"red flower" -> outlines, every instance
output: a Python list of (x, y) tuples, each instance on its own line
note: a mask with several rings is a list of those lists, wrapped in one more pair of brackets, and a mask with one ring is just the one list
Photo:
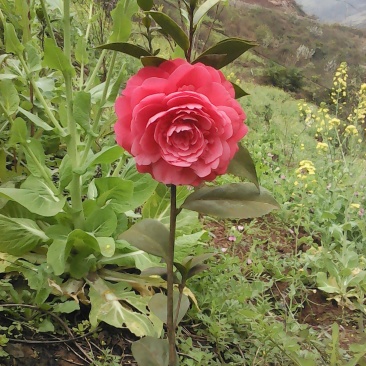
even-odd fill
[(185, 185), (197, 185), (204, 181), (211, 181), (217, 176), (225, 173), (229, 163), (238, 149), (237, 143), (247, 132), (247, 126), (243, 123), (246, 117), (240, 105), (234, 98), (234, 89), (221, 72), (213, 68), (200, 63), (192, 65), (182, 59), (163, 62), (159, 67), (144, 67), (137, 74), (130, 78), (121, 96), (117, 98), (115, 108), (118, 119), (114, 127), (117, 143), (133, 155), (139, 172), (149, 172), (156, 180), (166, 184)]

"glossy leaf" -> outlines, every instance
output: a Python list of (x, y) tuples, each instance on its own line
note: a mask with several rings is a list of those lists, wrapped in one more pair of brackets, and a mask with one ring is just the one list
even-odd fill
[(221, 0), (206, 0), (197, 10), (194, 15), (193, 20), (193, 26), (196, 27), (197, 25), (208, 12), (211, 8), (218, 4)]
[(239, 144), (239, 149), (230, 163), (227, 172), (228, 173), (232, 174), (244, 179), (247, 179), (253, 183), (257, 186), (259, 191), (259, 183), (256, 171), (255, 165), (249, 152), (247, 148)]
[(149, 11), (153, 6), (154, 4), (153, 0), (137, 0), (137, 2), (140, 8), (145, 11)]
[(145, 219), (140, 221), (135, 224), (129, 229), (120, 235), (118, 239), (127, 241), (131, 245), (148, 253), (166, 259), (168, 255), (169, 239), (169, 231), (163, 224), (156, 220), (150, 219)]
[(222, 218), (250, 218), (259, 217), (279, 208), (279, 205), (269, 192), (263, 188), (258, 189), (253, 183), (234, 183), (231, 184), (213, 187), (204, 187), (199, 189), (187, 197), (187, 198), (181, 207), (204, 214), (216, 216)]
[(231, 82), (232, 86), (234, 87), (235, 95), (235, 99), (238, 99), (245, 96), (249, 95), (248, 93), (243, 90), (240, 86), (236, 84)]
[(102, 45), (97, 47), (99, 49), (105, 49), (117, 51), (129, 55), (138, 59), (145, 56), (153, 56), (148, 51), (141, 47), (140, 46), (129, 43), (123, 42), (113, 42), (115, 43), (110, 43)]
[(151, 337), (145, 337), (133, 343), (132, 342), (131, 350), (134, 357), (139, 366), (169, 366), (169, 345), (167, 339), (162, 339)]
[[(167, 323), (167, 296), (161, 293), (156, 293), (150, 300), (148, 305), (150, 309), (162, 322)], [(177, 320), (178, 325), (188, 310), (190, 305), (190, 301), (186, 295), (182, 294), (182, 298), (181, 301), (178, 315)], [(174, 291), (173, 295), (173, 304), (174, 318), (175, 320), (178, 309), (179, 292)]]
[(16, 202), (26, 208), (31, 212), (42, 216), (49, 217), (54, 216), (61, 211), (65, 203), (65, 198), (59, 198), (52, 193), (44, 181), (33, 176), (29, 176), (22, 186), (22, 188), (0, 188), (0, 196)]
[(0, 245), (0, 252), (7, 253), (16, 256), (20, 256), (27, 253), (40, 244), (45, 242), (50, 239), (46, 235), (40, 228), (35, 221), (29, 219), (17, 218), (10, 218), (0, 214), (0, 230), (1, 234)]
[[(245, 52), (256, 45), (256, 44), (250, 41), (243, 40), (239, 38), (227, 38), (208, 49), (201, 54), (197, 59), (193, 61), (193, 64), (200, 62), (206, 64), (208, 59), (208, 65), (213, 67), (219, 69), (227, 65), (236, 59)], [(214, 63), (211, 58), (207, 58), (208, 55), (223, 55), (226, 57), (218, 58)]]
[(61, 71), (65, 75), (69, 74), (70, 75), (74, 75), (75, 71), (71, 63), (60, 48), (56, 46), (53, 40), (46, 38), (44, 41), (44, 54), (43, 65), (47, 67)]
[(178, 24), (171, 18), (167, 15), (161, 12), (155, 11), (148, 12), (155, 21), (163, 30), (165, 32), (170, 35), (175, 42), (185, 51), (187, 51), (189, 47), (189, 40), (187, 36)]
[(141, 61), (144, 67), (145, 66), (152, 66), (157, 67), (162, 63), (166, 61), (166, 59), (160, 57), (152, 56), (143, 56), (145, 57), (141, 57)]

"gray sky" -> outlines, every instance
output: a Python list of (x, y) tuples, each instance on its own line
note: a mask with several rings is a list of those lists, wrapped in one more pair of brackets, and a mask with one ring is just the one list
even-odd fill
[(343, 21), (348, 17), (346, 16), (351, 16), (361, 11), (366, 11), (366, 0), (296, 0), (296, 2), (302, 6), (305, 12), (311, 15), (316, 15), (320, 19), (324, 21), (334, 21), (338, 22)]

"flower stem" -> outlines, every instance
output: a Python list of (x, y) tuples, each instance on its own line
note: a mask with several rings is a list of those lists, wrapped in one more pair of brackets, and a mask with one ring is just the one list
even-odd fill
[(167, 263), (166, 262), (167, 268), (167, 333), (169, 345), (169, 366), (176, 366), (175, 332), (174, 321), (173, 295), (174, 287), (174, 274), (173, 270), (174, 254), (175, 241), (176, 221), (177, 217), (176, 200), (176, 186), (171, 184), (171, 191), (170, 214), (170, 230), (169, 245)]

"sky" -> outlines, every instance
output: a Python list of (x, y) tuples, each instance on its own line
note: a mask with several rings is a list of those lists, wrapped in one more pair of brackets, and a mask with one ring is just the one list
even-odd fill
[(366, 0), (296, 0), (297, 3), (302, 6), (304, 11), (311, 15), (316, 15), (319, 19), (323, 21), (334, 22), (344, 22), (346, 18), (354, 15), (362, 11), (366, 11)]

